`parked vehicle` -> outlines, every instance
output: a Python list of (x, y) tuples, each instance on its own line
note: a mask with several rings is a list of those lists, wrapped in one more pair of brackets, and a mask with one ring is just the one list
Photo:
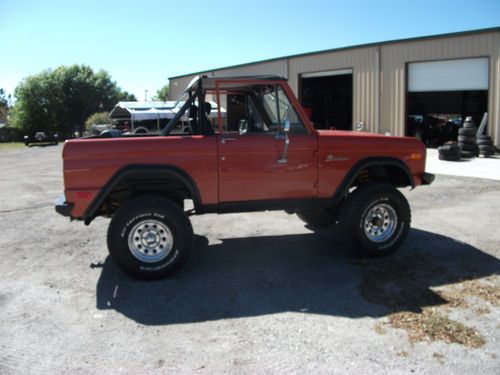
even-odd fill
[(457, 118), (453, 119), (445, 119), (429, 115), (428, 116), (420, 115), (408, 115), (408, 135), (415, 137), (429, 147), (437, 147), (449, 141), (457, 141), (458, 130), (461, 125), (461, 119)]
[(59, 137), (58, 133), (54, 133), (51, 135), (46, 135), (46, 133), (42, 132), (36, 132), (33, 137), (28, 135), (24, 136), (24, 142), (26, 146), (29, 146), (35, 144), (53, 144), (57, 145), (59, 141)]
[[(410, 137), (393, 137), (357, 132), (315, 129), (284, 78), (277, 77), (203, 78), (192, 80), (181, 99), (186, 101), (158, 136), (129, 134), (118, 138), (92, 138), (66, 141), (63, 151), (65, 191), (54, 207), (58, 213), (88, 224), (97, 216), (111, 217), (107, 239), (110, 254), (123, 271), (137, 278), (154, 279), (170, 275), (181, 267), (193, 246), (193, 231), (188, 215), (265, 210), (284, 210), (295, 214), (310, 226), (343, 225), (345, 238), (361, 253), (371, 256), (388, 255), (400, 247), (409, 232), (411, 217), (409, 203), (397, 188), (430, 184), (435, 177), (425, 172), (426, 148), (420, 141)], [(224, 118), (219, 111), (216, 121), (209, 120), (210, 106), (204, 101), (207, 96), (229, 103), (227, 96), (237, 96)], [(172, 133), (183, 117), (188, 119), (189, 132)], [(194, 209), (185, 211), (184, 200), (193, 200)]]

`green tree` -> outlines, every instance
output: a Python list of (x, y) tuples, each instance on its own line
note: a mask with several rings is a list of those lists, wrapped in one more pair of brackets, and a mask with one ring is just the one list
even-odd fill
[(9, 104), (8, 98), (5, 93), (5, 92), (3, 88), (0, 88), (0, 110), (9, 108), (8, 107), (8, 102)]
[(137, 101), (137, 99), (135, 95), (131, 93), (126, 92), (128, 91), (124, 91), (120, 93), (119, 97), (119, 101)]
[(89, 116), (85, 122), (85, 130), (89, 133), (92, 131), (91, 126), (95, 124), (110, 124), (111, 120), (109, 116), (109, 112), (97, 112)]
[(9, 98), (5, 93), (4, 89), (0, 87), (0, 122), (2, 122), (6, 121), (9, 107)]
[(161, 88), (158, 90), (157, 90), (155, 98), (159, 100), (166, 101), (169, 99), (169, 85), (167, 84)]
[(74, 131), (83, 132), (85, 121), (92, 113), (110, 111), (113, 107), (123, 96), (128, 94), (121, 91), (106, 71), (101, 70), (96, 73), (87, 65), (73, 65), (71, 66), (61, 66), (53, 70), (46, 70), (39, 74), (25, 78), (15, 89), (15, 95), (17, 99), (12, 112), (13, 123), (29, 135), (37, 131), (58, 132), (65, 137), (71, 137)]

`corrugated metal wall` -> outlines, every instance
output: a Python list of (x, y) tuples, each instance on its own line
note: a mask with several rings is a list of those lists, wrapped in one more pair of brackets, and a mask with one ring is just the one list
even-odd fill
[(256, 75), (280, 75), (284, 77), (288, 77), (287, 63), (287, 59), (281, 59), (268, 62), (261, 63), (257, 63), (249, 65), (233, 68), (214, 71), (214, 76), (218, 76), (231, 77), (235, 76)]
[(367, 48), (351, 49), (342, 51), (291, 58), (289, 60), (289, 83), (293, 91), (298, 95), (299, 91), (300, 74), (307, 73), (336, 70), (349, 68), (353, 70), (353, 122), (363, 121), (368, 131), (378, 132), (377, 120), (378, 114), (376, 106), (377, 100), (377, 55), (378, 47), (371, 47)]
[[(407, 63), (414, 62), (477, 57), (490, 57), (489, 100), (488, 104), (489, 116), (489, 132), (493, 137), (496, 144), (500, 143), (500, 30), (473, 34), (390, 43), (294, 57), (205, 72), (210, 76), (228, 76), (277, 74), (288, 78), (294, 93), (299, 94), (299, 82), (301, 74), (342, 69), (353, 69), (353, 122), (363, 121), (368, 131), (383, 133), (389, 132), (393, 135), (405, 135), (406, 98), (407, 84), (406, 80), (407, 70)], [(193, 76), (185, 76), (170, 80), (171, 94), (173, 98), (180, 94)]]

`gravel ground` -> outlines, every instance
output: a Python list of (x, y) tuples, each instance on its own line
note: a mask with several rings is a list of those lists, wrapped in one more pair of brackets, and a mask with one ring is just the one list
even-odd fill
[[(360, 261), (347, 250), (338, 229), (332, 228), (316, 232), (309, 229), (295, 216), (280, 212), (216, 215), (192, 217), (197, 246), (185, 268), (173, 278), (156, 282), (138, 282), (123, 275), (108, 258), (105, 239), (108, 220), (98, 218), (88, 228), (78, 222), (71, 222), (54, 212), (52, 202), (62, 191), (60, 146), (29, 148), (0, 153), (0, 249), (2, 257), (0, 264), (0, 374), (121, 373), (125, 374), (182, 373), (191, 374), (305, 374), (388, 374), (500, 374), (500, 307), (497, 299), (500, 286), (500, 233), (498, 226), (500, 203), (500, 181), (459, 177), (439, 176), (432, 186), (403, 191), (413, 208), (413, 228), (403, 248), (394, 256), (380, 260)], [(423, 311), (439, 314), (479, 335), (484, 343), (474, 347), (394, 327), (397, 313), (411, 313), (421, 317)], [(488, 294), (471, 291), (456, 294), (465, 299), (454, 304), (442, 294), (462, 288), (466, 282), (489, 286)]]

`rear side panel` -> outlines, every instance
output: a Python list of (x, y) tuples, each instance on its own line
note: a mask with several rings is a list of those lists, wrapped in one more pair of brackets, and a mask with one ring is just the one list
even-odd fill
[(70, 215), (79, 219), (102, 188), (117, 171), (130, 164), (174, 166), (186, 172), (198, 187), (202, 204), (212, 204), (217, 203), (217, 153), (216, 137), (198, 136), (169, 136), (167, 137), (104, 139), (100, 139), (69, 141), (65, 145), (63, 152), (65, 191), (66, 201), (75, 204)]

